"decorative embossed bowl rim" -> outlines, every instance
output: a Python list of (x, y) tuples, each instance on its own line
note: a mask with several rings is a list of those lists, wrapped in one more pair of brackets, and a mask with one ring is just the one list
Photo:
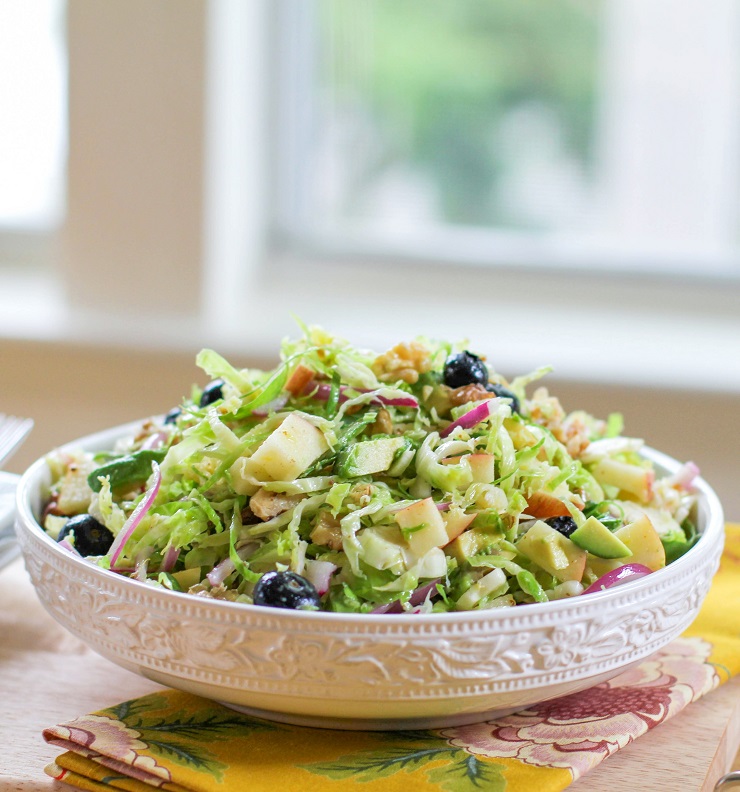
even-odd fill
[[(427, 728), (480, 721), (597, 684), (640, 662), (681, 633), (694, 619), (718, 566), (724, 538), (723, 512), (716, 496), (705, 480), (696, 481), (699, 497), (694, 516), (702, 536), (693, 549), (666, 568), (634, 582), (588, 596), (512, 608), (463, 613), (378, 615), (291, 611), (218, 601), (157, 589), (94, 566), (60, 548), (37, 523), (51, 481), (47, 465), (41, 458), (26, 471), (18, 486), (16, 530), (31, 578), (42, 604), (57, 621), (100, 654), (118, 664), (155, 681), (219, 701), (246, 712), (291, 723), (338, 728), (389, 729)], [(109, 450), (117, 439), (133, 434), (139, 421), (70, 442), (65, 449)], [(675, 472), (680, 463), (651, 449), (643, 451), (661, 473)]]

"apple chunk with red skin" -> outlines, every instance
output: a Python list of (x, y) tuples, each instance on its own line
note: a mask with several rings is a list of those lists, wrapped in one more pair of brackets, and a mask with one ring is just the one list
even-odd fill
[(666, 566), (665, 550), (659, 535), (646, 514), (633, 522), (618, 529), (614, 534), (633, 552), (629, 561), (642, 564), (655, 571)]
[(477, 483), (492, 483), (495, 479), (495, 458), (492, 454), (478, 453), (475, 453), (462, 456), (455, 456), (446, 458), (442, 460), (442, 464), (457, 464), (464, 461), (468, 464), (472, 473), (473, 481)]
[(448, 542), (452, 542), (468, 528), (475, 518), (476, 514), (467, 514), (461, 507), (453, 506), (443, 515)]
[(231, 468), (235, 491), (240, 494), (253, 495), (257, 488), (247, 479), (251, 477), (260, 481), (294, 480), (329, 448), (328, 444), (322, 432), (308, 420), (295, 413), (291, 413), (285, 419), (261, 444), (251, 457), (238, 459)]
[(643, 565), (655, 571), (666, 566), (665, 550), (659, 535), (647, 515), (642, 515), (632, 522), (623, 526), (614, 532), (615, 536), (629, 548), (632, 554), (628, 559), (602, 559), (589, 555), (588, 564), (595, 573), (600, 576), (623, 565), (626, 561)]
[(527, 499), (527, 503), (526, 514), (542, 520), (553, 517), (567, 517), (571, 515), (570, 511), (563, 501), (551, 494), (541, 490), (532, 493)]
[(395, 518), (402, 531), (412, 552), (419, 557), (423, 556), (433, 547), (443, 547), (460, 535), (470, 524), (476, 515), (468, 515), (459, 507), (451, 507), (447, 516), (442, 515), (431, 497), (412, 503), (396, 513)]

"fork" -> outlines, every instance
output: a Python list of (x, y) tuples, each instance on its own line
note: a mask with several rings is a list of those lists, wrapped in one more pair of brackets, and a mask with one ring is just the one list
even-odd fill
[(6, 461), (18, 448), (32, 429), (34, 424), (33, 420), (29, 418), (21, 418), (0, 413), (0, 465)]
[[(9, 458), (22, 443), (33, 427), (34, 423), (32, 419), (10, 416), (0, 413), (0, 465)], [(4, 528), (0, 528), (0, 567), (4, 566), (12, 560), (20, 552), (15, 540), (14, 532), (12, 523)]]

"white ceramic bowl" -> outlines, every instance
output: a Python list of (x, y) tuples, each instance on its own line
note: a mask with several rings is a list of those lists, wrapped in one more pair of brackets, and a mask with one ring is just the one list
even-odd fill
[[(702, 535), (693, 549), (666, 568), (641, 579), (601, 593), (547, 603), (478, 612), (422, 615), (362, 615), (282, 610), (210, 600), (154, 588), (99, 568), (61, 549), (37, 524), (51, 479), (45, 462), (39, 459), (23, 476), (18, 488), (16, 528), (30, 576), (43, 605), (60, 624), (109, 660), (159, 683), (214, 699), (246, 712), (291, 723), (339, 728), (420, 728), (476, 722), (544, 700), (578, 691), (611, 677), (636, 664), (679, 635), (693, 620), (716, 573), (723, 544), (723, 513), (717, 497), (703, 480), (698, 480), (699, 498), (695, 516)], [(133, 430), (130, 424), (81, 439), (69, 447), (103, 450)], [(660, 472), (673, 472), (679, 463), (661, 454), (646, 450)]]

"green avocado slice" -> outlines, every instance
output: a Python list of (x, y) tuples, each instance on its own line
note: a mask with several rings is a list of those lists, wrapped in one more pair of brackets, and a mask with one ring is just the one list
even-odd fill
[(590, 516), (583, 525), (575, 530), (569, 537), (573, 543), (595, 556), (606, 559), (625, 558), (632, 555), (632, 551), (623, 542), (595, 517)]

